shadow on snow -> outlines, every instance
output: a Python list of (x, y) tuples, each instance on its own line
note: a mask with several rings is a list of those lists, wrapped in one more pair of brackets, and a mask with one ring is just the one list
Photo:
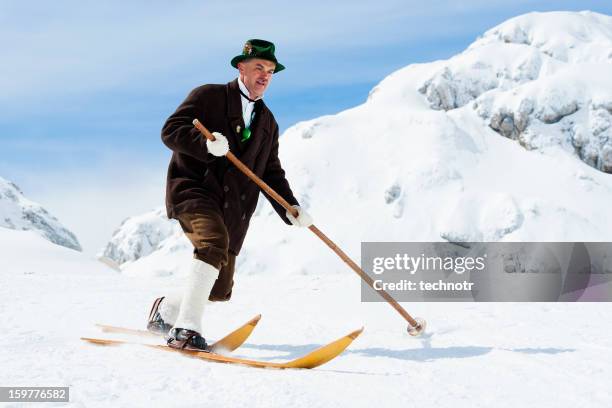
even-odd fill
[[(428, 341), (423, 341), (422, 347), (418, 348), (404, 349), (389, 349), (378, 347), (372, 348), (350, 349), (343, 352), (344, 355), (360, 355), (368, 357), (384, 357), (407, 361), (427, 362), (442, 359), (469, 358), (481, 356), (485, 355), (495, 350), (512, 352), (532, 355), (537, 354), (547, 354), (549, 355), (575, 351), (575, 349), (546, 347), (544, 348), (533, 347), (521, 348), (500, 348), (485, 346), (465, 346), (431, 347)], [(321, 344), (290, 345), (286, 344), (275, 345), (269, 344), (255, 344), (247, 343), (241, 347), (259, 350), (280, 352), (276, 355), (265, 356), (266, 360), (283, 359), (294, 359), (299, 357), (322, 346)]]

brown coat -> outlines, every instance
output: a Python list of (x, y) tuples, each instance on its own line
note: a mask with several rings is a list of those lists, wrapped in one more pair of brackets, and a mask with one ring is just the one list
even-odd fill
[[(279, 127), (272, 114), (261, 99), (256, 104), (254, 122), (251, 126), (252, 136), (246, 144), (240, 142), (239, 133), (245, 127), (237, 79), (225, 85), (204, 85), (194, 89), (164, 124), (161, 135), (163, 143), (173, 151), (168, 171), (166, 195), (166, 205), (168, 218), (176, 218), (179, 214), (203, 211), (219, 211), (222, 215), (229, 234), (229, 250), (238, 255), (247, 231), (250, 219), (257, 205), (259, 188), (224, 157), (216, 157), (208, 153), (205, 139), (191, 123), (196, 118), (212, 132), (220, 132), (228, 138), (230, 150), (250, 169), (291, 204), (297, 204), (278, 157)], [(290, 224), (282, 207), (266, 195), (285, 223)]]

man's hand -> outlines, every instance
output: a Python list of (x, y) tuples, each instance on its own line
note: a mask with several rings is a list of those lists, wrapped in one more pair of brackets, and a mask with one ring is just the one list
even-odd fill
[(217, 157), (225, 156), (229, 150), (229, 146), (227, 138), (219, 132), (214, 132), (211, 134), (215, 137), (215, 141), (211, 141), (207, 139), (206, 143), (208, 152)]
[(293, 204), (293, 208), (297, 209), (298, 213), (298, 217), (296, 219), (288, 210), (286, 215), (289, 220), (294, 226), (303, 227), (310, 227), (313, 223), (312, 217), (303, 209), (299, 206)]

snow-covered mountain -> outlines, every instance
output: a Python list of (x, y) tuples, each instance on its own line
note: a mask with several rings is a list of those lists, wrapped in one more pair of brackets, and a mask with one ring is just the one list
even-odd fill
[(141, 276), (166, 276), (184, 268), (180, 268), (187, 265), (190, 260), (189, 252), (193, 250), (191, 244), (185, 236), (177, 222), (168, 219), (164, 208), (159, 208), (137, 216), (131, 217), (123, 221), (113, 234), (111, 239), (98, 255), (99, 259), (129, 274), (131, 270)]
[[(612, 218), (608, 209), (612, 199), (611, 152), (612, 142), (612, 17), (590, 12), (553, 12), (522, 15), (491, 29), (460, 54), (447, 60), (410, 65), (388, 76), (375, 87), (364, 104), (340, 113), (296, 124), (282, 135), (280, 156), (298, 201), (312, 213), (316, 225), (357, 259), (362, 241), (603, 241), (612, 240)], [(269, 205), (261, 203), (253, 219), (237, 268), (242, 273), (319, 273), (346, 270), (336, 258), (307, 231), (299, 231), (280, 222)], [(163, 227), (173, 238), (164, 239), (153, 232), (158, 249), (144, 257), (130, 256), (125, 268), (135, 273), (150, 273), (151, 267), (161, 273), (179, 269), (191, 248), (176, 228)], [(150, 233), (123, 239), (132, 247), (149, 247)]]
[(81, 247), (75, 235), (67, 229), (52, 215), (44, 208), (40, 205), (27, 199), (19, 188), (13, 183), (1, 177), (0, 178), (0, 227), (16, 230), (32, 230), (53, 243), (73, 249), (81, 252)]
[(128, 218), (122, 222), (118, 229), (114, 232), (111, 239), (100, 255), (111, 259), (119, 264), (123, 264), (127, 262), (131, 262), (148, 255), (161, 248), (163, 242), (170, 236), (177, 232), (180, 232), (180, 226), (175, 222), (168, 220), (163, 209), (160, 208), (141, 215)]
[(514, 18), (488, 31), (464, 52), (438, 65), (419, 88), (432, 109), (442, 109), (447, 111), (469, 105), (485, 123), (501, 135), (518, 141), (527, 149), (541, 149), (553, 145), (560, 145), (569, 152), (574, 152), (589, 165), (608, 173), (612, 173), (612, 79), (610, 72), (612, 65), (612, 17), (590, 12), (555, 12), (551, 13), (532, 13)]

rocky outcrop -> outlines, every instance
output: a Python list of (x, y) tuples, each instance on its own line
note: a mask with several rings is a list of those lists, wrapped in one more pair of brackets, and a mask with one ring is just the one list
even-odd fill
[(17, 230), (31, 230), (39, 234), (48, 240), (56, 244), (79, 251), (83, 250), (75, 235), (61, 224), (56, 217), (55, 217), (39, 204), (27, 199), (17, 185), (5, 179), (0, 177), (0, 227)]

